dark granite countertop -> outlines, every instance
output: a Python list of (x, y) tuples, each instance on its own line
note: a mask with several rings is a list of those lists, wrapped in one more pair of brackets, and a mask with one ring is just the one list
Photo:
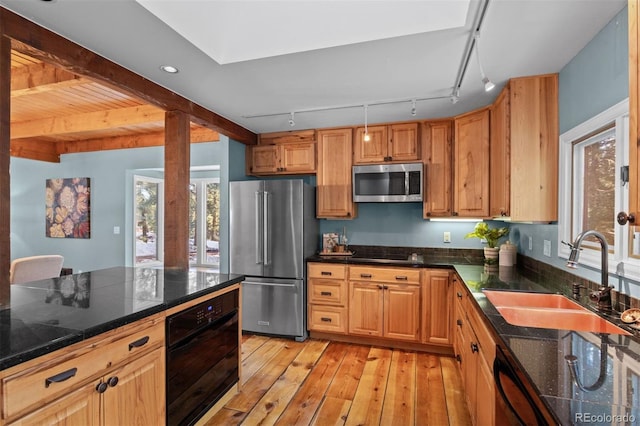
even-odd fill
[[(635, 330), (621, 323), (618, 314), (607, 319), (633, 334), (629, 335), (607, 334), (566, 330), (558, 323), (558, 329), (548, 329), (516, 326), (508, 324), (484, 294), (481, 289), (499, 289), (556, 292), (542, 283), (532, 282), (512, 268), (502, 268), (497, 276), (485, 274), (482, 266), (453, 265), (458, 274), (468, 287), (481, 310), (496, 333), (502, 347), (509, 350), (518, 366), (527, 376), (560, 424), (571, 425), (592, 423), (601, 424), (635, 424), (640, 418), (640, 334)], [(569, 366), (565, 359), (567, 355), (577, 356), (578, 374), (582, 387), (582, 391), (572, 378)], [(588, 307), (587, 297), (580, 299), (581, 304)], [(606, 360), (601, 364), (602, 354)]]
[[(501, 267), (497, 274), (486, 274), (482, 265), (478, 265), (477, 258), (456, 258), (452, 256), (425, 256), (417, 262), (411, 262), (403, 255), (376, 258), (323, 256), (315, 255), (306, 260), (316, 262), (422, 267), (453, 267), (470, 291), (481, 311), (485, 314), (487, 325), (492, 328), (500, 346), (508, 350), (520, 370), (524, 372), (558, 422), (564, 425), (593, 424), (635, 424), (640, 418), (640, 332), (621, 323), (617, 315), (607, 318), (632, 334), (628, 335), (605, 334), (564, 330), (559, 323), (558, 329), (548, 329), (516, 326), (508, 324), (484, 294), (482, 289), (496, 289), (520, 291), (558, 293), (557, 286), (531, 280), (523, 275), (514, 267)], [(578, 372), (583, 390), (576, 384), (565, 359), (566, 354), (577, 356)], [(589, 308), (588, 298), (585, 294), (579, 302)], [(606, 362), (600, 362), (602, 353)]]
[(240, 282), (245, 278), (241, 275), (212, 273), (202, 269), (192, 269), (188, 271), (166, 271), (161, 268), (116, 267), (11, 286), (11, 298), (10, 307), (0, 311), (0, 370), (7, 368), (118, 327), (130, 323)]

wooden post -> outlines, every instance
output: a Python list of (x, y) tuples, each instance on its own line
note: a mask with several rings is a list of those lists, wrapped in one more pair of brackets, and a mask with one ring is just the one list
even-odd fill
[(9, 279), (10, 257), (10, 176), (9, 172), (10, 162), (10, 101), (11, 79), (11, 43), (9, 39), (1, 35), (2, 29), (0, 27), (0, 310), (10, 305), (10, 284)]
[(165, 115), (165, 171), (164, 252), (164, 267), (170, 269), (187, 270), (189, 266), (188, 238), (189, 232), (189, 192), (188, 188), (190, 180), (189, 172), (190, 168), (190, 117), (182, 111), (168, 111)]

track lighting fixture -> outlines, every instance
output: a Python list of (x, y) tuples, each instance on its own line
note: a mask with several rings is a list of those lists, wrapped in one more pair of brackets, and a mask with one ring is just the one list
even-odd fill
[(450, 100), (452, 104), (456, 104), (459, 100), (459, 88), (453, 90), (451, 96), (450, 95)]
[(413, 99), (412, 101), (411, 116), (413, 116), (415, 117), (417, 113), (416, 106), (416, 99)]
[(365, 121), (364, 125), (365, 129), (363, 139), (363, 141), (368, 142), (370, 141), (370, 136), (368, 133), (368, 105), (366, 104), (364, 105)]
[(289, 120), (288, 122), (291, 127), (293, 127), (295, 126), (294, 115), (296, 113), (292, 112), (291, 111)]
[(479, 44), (480, 34), (478, 30), (475, 35), (475, 45), (476, 55), (480, 72), (482, 77), (482, 82), (484, 85), (484, 89), (488, 92), (495, 88), (495, 84), (485, 75), (481, 62), (479, 50)]

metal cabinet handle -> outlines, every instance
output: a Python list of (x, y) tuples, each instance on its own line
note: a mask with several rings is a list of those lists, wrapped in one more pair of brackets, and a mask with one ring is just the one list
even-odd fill
[(458, 353), (455, 357), (456, 361), (460, 363), (462, 362), (461, 357)]
[(326, 291), (322, 291), (320, 294), (323, 296), (330, 296), (333, 294), (330, 292)]
[(361, 273), (360, 276), (362, 278), (370, 278), (373, 276), (370, 274), (365, 274)]
[(128, 347), (130, 352), (133, 348), (137, 348), (145, 345), (149, 340), (149, 336), (145, 336), (133, 342), (129, 343)]
[(331, 276), (332, 274), (332, 272), (326, 271), (321, 271), (321, 275), (326, 276)]
[(459, 291), (458, 293), (457, 291), (456, 295), (460, 300), (462, 297), (462, 295)]
[(380, 285), (376, 286), (379, 288), (377, 289), (383, 290), (384, 288), (384, 286)]
[(99, 393), (103, 393), (107, 390), (108, 386), (107, 383), (101, 381), (96, 387), (96, 391)]
[(324, 322), (332, 322), (331, 318), (325, 317), (321, 317), (321, 321)]
[(479, 348), (477, 343), (471, 343), (471, 349), (472, 353), (475, 353), (479, 351)]
[(396, 276), (395, 279), (401, 281), (407, 281), (408, 279), (408, 277), (406, 276)]
[(619, 225), (625, 225), (628, 223), (634, 224), (635, 222), (635, 217), (633, 213), (629, 214), (625, 212), (619, 212), (617, 215), (617, 221)]
[(119, 381), (119, 378), (116, 376), (112, 376), (114, 377), (110, 377), (107, 381), (108, 386), (113, 387), (115, 387)]
[(463, 325), (463, 321), (461, 319), (457, 319), (456, 324), (458, 325), (456, 326), (461, 326)]
[(75, 376), (77, 372), (77, 368), (72, 368), (68, 370), (50, 377), (45, 379), (45, 388), (47, 388), (53, 383), (59, 383), (67, 380)]

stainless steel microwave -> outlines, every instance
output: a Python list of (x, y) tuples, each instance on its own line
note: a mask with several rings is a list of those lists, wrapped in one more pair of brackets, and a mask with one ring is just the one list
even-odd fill
[(423, 163), (407, 163), (405, 164), (390, 164), (353, 166), (353, 196), (354, 202), (423, 202)]

